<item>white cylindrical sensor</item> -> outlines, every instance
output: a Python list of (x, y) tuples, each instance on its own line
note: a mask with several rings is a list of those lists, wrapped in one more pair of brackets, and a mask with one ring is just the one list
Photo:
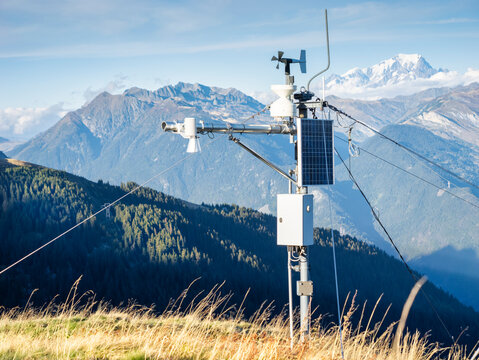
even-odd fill
[(185, 118), (184, 121), (184, 137), (189, 139), (196, 138), (197, 131), (196, 124), (196, 119), (194, 118)]

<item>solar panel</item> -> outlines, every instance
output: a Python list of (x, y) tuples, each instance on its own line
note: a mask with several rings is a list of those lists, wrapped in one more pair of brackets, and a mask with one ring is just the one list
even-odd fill
[(300, 186), (317, 185), (325, 185), (334, 183), (334, 160), (333, 153), (334, 149), (333, 136), (333, 121), (320, 119), (298, 119), (298, 163), (299, 171), (298, 182)]

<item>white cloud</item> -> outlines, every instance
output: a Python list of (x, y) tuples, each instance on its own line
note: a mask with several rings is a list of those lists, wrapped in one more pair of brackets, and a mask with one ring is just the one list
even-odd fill
[(117, 77), (109, 82), (104, 86), (97, 89), (93, 89), (92, 87), (89, 87), (84, 91), (83, 96), (86, 103), (90, 102), (94, 98), (99, 94), (106, 91), (111, 94), (114, 94), (123, 91), (126, 87), (125, 81), (129, 78), (123, 75), (118, 75)]
[(159, 40), (124, 42), (115, 42), (96, 44), (91, 43), (67, 45), (63, 46), (47, 46), (35, 49), (23, 51), (6, 51), (0, 52), (0, 59), (32, 57), (37, 58), (104, 58), (149, 56), (190, 54), (229, 50), (252, 49), (270, 47), (297, 48), (299, 38), (304, 42), (308, 42), (312, 43), (317, 42), (318, 37), (322, 38), (324, 34), (320, 31), (307, 31), (282, 35), (272, 35), (254, 36), (246, 37), (240, 40), (216, 41), (207, 41), (196, 44), (189, 41), (179, 41), (173, 44)]
[(157, 77), (155, 78), (154, 79), (154, 84), (157, 86), (162, 87), (167, 86), (173, 84), (173, 80), (172, 79), (168, 77), (168, 78)]
[[(462, 85), (467, 85), (474, 82), (479, 82), (479, 69), (469, 68), (463, 75), (455, 71), (443, 72), (439, 72), (428, 78), (423, 78), (403, 81), (392, 85), (386, 85), (372, 88), (366, 87), (352, 87), (350, 83), (340, 84), (335, 84), (327, 87), (327, 95), (333, 95), (344, 98), (350, 98), (366, 100), (375, 100), (381, 98), (391, 98), (400, 95), (410, 95), (430, 88), (451, 87)], [(316, 92), (320, 91), (319, 86), (312, 90)]]
[[(52, 126), (62, 118), (71, 109), (65, 109), (65, 103), (62, 102), (48, 107), (8, 107), (0, 110), (0, 136), (15, 141), (23, 141), (27, 140), (41, 132), (46, 130)], [(83, 96), (84, 103), (92, 100), (95, 96), (104, 91), (114, 94), (124, 90), (126, 86), (125, 82), (127, 77), (119, 74), (116, 78), (99, 88), (88, 87), (83, 93), (78, 95)]]
[(479, 82), (479, 69), (468, 68), (468, 69), (464, 75), (464, 84), (466, 85), (470, 84), (474, 82)]
[(13, 140), (25, 140), (50, 127), (64, 116), (67, 112), (63, 107), (63, 102), (46, 108), (10, 108), (0, 109), (0, 136)]
[(478, 22), (479, 22), (479, 19), (469, 18), (446, 18), (448, 19), (444, 19), (428, 21), (418, 22), (418, 24), (433, 25), (455, 24), (473, 23)]
[(263, 104), (267, 105), (272, 103), (273, 102), (278, 98), (277, 94), (276, 96), (272, 91), (254, 91), (254, 92), (247, 94)]
[[(124, 41), (135, 43), (135, 38), (147, 42), (159, 42), (162, 47), (175, 44), (185, 35), (189, 36), (223, 26), (234, 16), (230, 9), (229, 1), (207, 0), (201, 2), (189, 0), (179, 2), (148, 0), (129, 1), (125, 0), (84, 0), (80, 1), (70, 0), (47, 0), (40, 2), (25, 0), (0, 0), (0, 43), (2, 43), (2, 51), (11, 54), (19, 54), (55, 52), (57, 47), (64, 47), (64, 51), (70, 52), (81, 46), (87, 50), (91, 47), (96, 53), (103, 46), (109, 48), (114, 42), (120, 49), (119, 39), (131, 39)], [(9, 21), (14, 18), (18, 21)]]

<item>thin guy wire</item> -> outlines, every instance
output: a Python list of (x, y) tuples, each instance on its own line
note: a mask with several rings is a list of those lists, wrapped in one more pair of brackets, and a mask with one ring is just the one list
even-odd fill
[[(433, 172), (438, 176), (448, 183), (450, 184), (451, 183), (448, 179), (426, 163), (418, 161), (417, 163), (424, 167)], [(416, 161), (417, 161), (417, 157), (416, 159), (411, 153), (407, 152), (406, 153), (410, 158), (415, 160)], [(350, 129), (352, 129), (355, 122), (353, 119), (353, 122), (351, 126), (350, 125)], [(341, 117), (341, 114), (337, 113), (336, 112), (337, 116)], [(453, 184), (457, 187), (457, 185), (453, 183)], [(351, 165), (350, 163), (350, 167), (351, 169)], [(360, 147), (358, 146), (357, 146), (358, 148)], [(342, 140), (344, 139), (339, 139)]]
[[(0, 271), (0, 276), (7, 271), (25, 260), (36, 253), (49, 245), (62, 237), (73, 230), (96, 216), (102, 212), (109, 208), (134, 192), (138, 190), (143, 187), (154, 179), (160, 176), (174, 168), (176, 166), (195, 155), (195, 152), (179, 160), (169, 167), (160, 172), (122, 196), (114, 201), (83, 220), (59, 235), (49, 241), (33, 251), (29, 253), (9, 266)], [(204, 146), (207, 147), (219, 139), (224, 137), (218, 137), (210, 142)]]
[[(393, 246), (398, 255), (415, 282), (419, 281), (418, 279), (404, 258), (387, 230), (379, 218), (374, 209), (372, 205), (359, 185), (348, 167), (339, 153), (335, 147), (336, 153), (349, 174), (351, 179), (358, 189), (368, 205), (369, 206), (374, 217), (385, 233)], [(423, 288), (420, 289), (422, 293), (433, 310), (436, 316), (445, 330), (448, 335), (454, 343), (454, 338), (449, 331), (444, 322), (440, 316), (436, 308)]]
[(334, 111), (339, 113), (364, 126), (372, 131), (378, 135), (391, 142), (401, 148), (421, 159), (433, 165), (454, 177), (478, 189), (479, 189), (479, 186), (470, 181), (435, 162), (422, 155), (416, 151), (410, 148), (383, 134), (369, 125), (361, 121), (356, 119), (334, 106), (329, 104), (326, 105)]
[(338, 280), (337, 267), (336, 258), (335, 243), (333, 227), (332, 209), (331, 200), (331, 194), (332, 196), (331, 188), (329, 183), (329, 179), (328, 158), (326, 148), (326, 136), (324, 124), (325, 121), (322, 121), (323, 139), (323, 147), (325, 156), (326, 166), (326, 176), (328, 183), (328, 190), (329, 194), (328, 199), (329, 205), (330, 223), (331, 227), (330, 227), (332, 243), (333, 257), (334, 270), (335, 280), (336, 298), (337, 304), (338, 318), (340, 338), (341, 358), (344, 360), (343, 335), (342, 332), (342, 325), (340, 305), (339, 295)]
[(265, 111), (269, 109), (272, 104), (271, 102), (270, 104), (266, 105), (263, 109), (252, 115), (245, 119), (241, 122), (243, 124), (265, 112)]
[(452, 182), (443, 175), (442, 175), (431, 166), (426, 163), (419, 161), (411, 154), (410, 153), (406, 153), (410, 158), (416, 160), (417, 163), (428, 169), (433, 172), (442, 179), (449, 184), (455, 185), (457, 187), (459, 186), (453, 182)]
[[(470, 205), (479, 209), (479, 205), (476, 204), (452, 192), (447, 189), (437, 185), (399, 166), (379, 156), (374, 154), (367, 150), (361, 147), (356, 145), (361, 151), (366, 153), (371, 156), (376, 158), (402, 171), (434, 187), (447, 193), (452, 196), (469, 204)], [(337, 136), (334, 137), (340, 141), (347, 142), (347, 141)]]

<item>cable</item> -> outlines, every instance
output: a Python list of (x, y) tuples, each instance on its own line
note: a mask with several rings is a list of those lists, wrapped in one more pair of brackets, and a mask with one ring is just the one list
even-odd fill
[[(419, 281), (418, 279), (404, 258), (387, 230), (379, 218), (370, 202), (356, 180), (348, 167), (339, 153), (335, 147), (335, 151), (342, 163), (346, 169), (351, 179), (358, 189), (368, 205), (369, 206), (374, 217), (385, 233), (393, 246), (398, 255), (415, 282)], [(433, 310), (436, 316), (444, 329), (448, 335), (454, 343), (454, 338), (449, 331), (444, 322), (440, 316), (436, 308), (433, 304), (426, 292), (421, 288), (422, 293)]]
[[(406, 173), (434, 187), (447, 193), (456, 198), (465, 202), (474, 207), (479, 209), (479, 205), (476, 204), (452, 192), (447, 189), (437, 185), (411, 172), (385, 159), (379, 156), (374, 154), (363, 148), (355, 145), (357, 148), (371, 156), (380, 160)], [(348, 142), (340, 137), (336, 136), (335, 138), (341, 141)]]
[[(407, 153), (406, 153), (410, 158), (414, 160), (419, 164), (428, 169), (434, 173), (439, 177), (449, 184), (448, 186), (450, 186), (450, 180), (446, 178), (446, 177), (442, 175), (437, 171), (430, 165), (427, 163), (422, 162), (420, 161), (416, 161), (419, 160), (412, 155), (413, 154)], [(458, 187), (457, 185), (453, 183), (457, 187)]]
[[(154, 179), (160, 176), (174, 168), (176, 166), (190, 158), (196, 154), (192, 153), (179, 160), (172, 165), (150, 178), (142, 184), (137, 186), (108, 205), (104, 207), (67, 230), (49, 241), (23, 257), (2, 270), (0, 272), (0, 276), (7, 271), (25, 260), (36, 253), (49, 245), (62, 237), (73, 230), (96, 216), (102, 212), (109, 208), (134, 192), (143, 187)], [(204, 146), (205, 148), (223, 137), (218, 137), (211, 141)]]
[(266, 105), (263, 109), (252, 115), (240, 122), (243, 124), (244, 124), (252, 119), (253, 119), (257, 116), (258, 116), (263, 113), (267, 110), (269, 110), (272, 103)]
[[(334, 270), (335, 280), (336, 298), (337, 304), (338, 318), (340, 338), (341, 358), (344, 360), (343, 336), (342, 331), (342, 323), (340, 305), (338, 283), (338, 279), (336, 258), (335, 245), (333, 226), (333, 224), (331, 198), (332, 193), (329, 181), (328, 156), (325, 157), (326, 165), (326, 177), (328, 180), (328, 187), (329, 197), (328, 195), (329, 208), (331, 227), (330, 227), (332, 243), (333, 257)], [(327, 154), (326, 143), (326, 136), (323, 136), (323, 145), (324, 153)], [(322, 121), (322, 128), (323, 134), (326, 134), (324, 126), (324, 121)]]
[(325, 104), (332, 110), (347, 117), (356, 122), (364, 126), (372, 131), (378, 135), (391, 142), (410, 153), (432, 165), (433, 165), (454, 177), (478, 189), (479, 189), (479, 186), (459, 175), (447, 169), (441, 165), (435, 162), (420, 154), (416, 151), (410, 148), (383, 134), (369, 125), (345, 113), (341, 110), (334, 106), (327, 103)]

